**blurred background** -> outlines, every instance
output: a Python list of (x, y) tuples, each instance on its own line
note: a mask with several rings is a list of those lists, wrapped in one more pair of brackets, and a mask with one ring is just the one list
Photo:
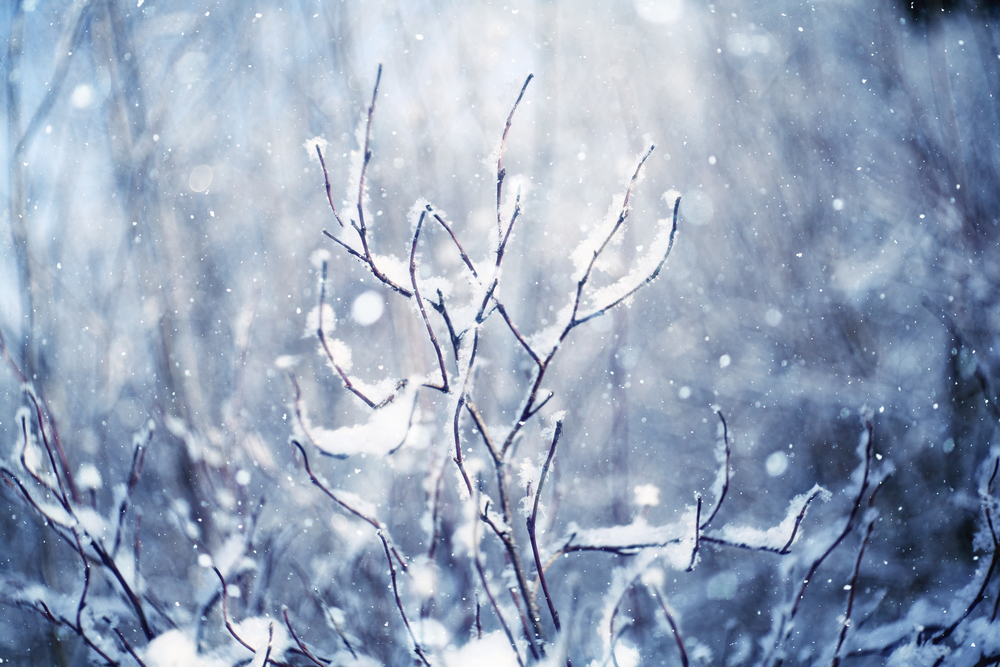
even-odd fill
[[(720, 408), (731, 430), (733, 481), (719, 519), (766, 528), (780, 521), (790, 499), (819, 482), (835, 495), (806, 519), (806, 534), (846, 518), (864, 405), (874, 411), (876, 451), (896, 467), (876, 502), (881, 514), (862, 563), (860, 596), (872, 624), (904, 619), (916, 600), (939, 611), (974, 577), (979, 471), (994, 442), (999, 288), (1000, 35), (991, 3), (834, 0), (381, 2), (121, 0), (13, 0), (2, 11), (5, 124), (0, 239), (0, 324), (9, 354), (47, 403), (74, 473), (92, 465), (100, 475), (77, 474), (79, 498), (106, 513), (113, 507), (113, 486), (128, 478), (133, 435), (152, 419), (156, 431), (134, 502), (146, 586), (183, 627), (216, 581), (196, 556), (221, 550), (265, 495), (255, 543), (261, 559), (236, 614), (297, 612), (308, 641), (338, 643), (321, 619), (323, 606), (344, 610), (360, 650), (385, 664), (402, 664), (409, 650), (385, 582), (382, 545), (312, 489), (291, 446), (294, 390), (283, 367), (291, 364), (314, 423), (331, 429), (363, 422), (367, 414), (317, 353), (305, 316), (318, 303), (316, 250), (331, 251), (328, 291), (339, 338), (352, 346), (354, 373), (370, 382), (437, 371), (419, 316), (321, 233), (335, 228), (319, 166), (303, 143), (322, 136), (335, 204), (350, 211), (349, 168), (380, 64), (384, 67), (373, 122), (369, 222), (376, 252), (407, 258), (411, 232), (406, 213), (420, 196), (445, 212), (472, 257), (487, 258), (495, 214), (495, 164), (487, 163), (526, 75), (535, 74), (512, 124), (504, 160), (510, 194), (520, 186), (523, 208), (505, 264), (501, 296), (522, 332), (540, 331), (571, 297), (572, 251), (605, 216), (645, 147), (656, 144), (633, 199), (633, 211), (598, 280), (606, 284), (629, 271), (671, 209), (666, 190), (683, 193), (677, 244), (661, 276), (624, 307), (575, 331), (546, 380), (567, 418), (549, 499), (552, 541), (573, 521), (588, 528), (632, 522), (639, 514), (635, 486), (656, 485), (660, 503), (647, 509), (650, 524), (674, 522), (715, 480)], [(687, 638), (711, 652), (713, 664), (751, 664), (761, 658), (774, 607), (788, 597), (778, 555), (706, 549), (694, 573), (669, 572), (663, 585)], [(80, 641), (12, 601), (16, 582), (32, 581), (70, 594), (80, 582), (78, 556), (2, 488), (0, 654), (15, 664), (83, 664), (90, 655)], [(330, 482), (374, 502), (405, 552), (427, 553), (429, 527), (421, 521), (451, 446), (446, 423), (428, 413), (422, 432), (391, 458), (316, 459)], [(600, 655), (599, 625), (616, 555), (575, 554), (549, 574), (579, 656)], [(427, 614), (448, 630), (441, 644), (463, 646), (472, 623), (473, 572), (449, 542), (460, 519), (454, 469), (444, 465), (439, 588)], [(485, 330), (475, 394), (489, 424), (508, 424), (520, 406), (533, 366), (495, 317)], [(851, 536), (807, 595), (789, 661), (809, 663), (834, 641), (859, 538)], [(634, 621), (624, 638), (649, 665), (672, 660), (673, 637), (653, 620), (653, 602), (637, 596), (624, 602)], [(0, 435), (5, 458), (20, 438), (15, 412), (25, 401), (14, 372), (0, 372)], [(461, 293), (461, 260), (437, 229), (425, 239), (423, 272), (450, 278)], [(518, 460), (547, 449), (535, 424), (519, 446)]]

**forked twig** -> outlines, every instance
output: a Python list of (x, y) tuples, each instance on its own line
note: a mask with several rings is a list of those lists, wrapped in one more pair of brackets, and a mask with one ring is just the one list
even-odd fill
[[(317, 334), (328, 360), (340, 376), (345, 388), (352, 392), (368, 406), (373, 409), (378, 409), (390, 403), (395, 397), (395, 393), (390, 393), (388, 397), (376, 403), (359, 389), (354, 384), (344, 369), (335, 359), (326, 336), (324, 324), (324, 309), (326, 294), (326, 286), (328, 266), (328, 262), (324, 260), (321, 267), (320, 293), (319, 304)], [(403, 380), (397, 384), (396, 391), (403, 387), (407, 381)]]
[[(870, 516), (866, 520), (866, 525), (854, 566), (849, 586), (849, 591), (847, 605), (845, 610), (844, 619), (835, 649), (831, 667), (839, 667), (842, 657), (841, 651), (851, 624), (854, 602), (857, 589), (861, 565), (866, 548), (871, 538), (874, 528), (874, 517)], [(875, 498), (882, 485), (881, 480), (868, 499), (868, 511), (871, 512), (874, 505)]]
[[(478, 522), (473, 524), (473, 551), (472, 558), (483, 588), (506, 635), (520, 667), (525, 667), (512, 632), (490, 588), (479, 554)], [(529, 646), (534, 650), (533, 644), (529, 642)], [(537, 652), (534, 657), (538, 658)]]
[(420, 234), (426, 211), (422, 211), (420, 215), (414, 232), (410, 255), (409, 271), (413, 290), (419, 310), (437, 358), (440, 371), (442, 377), (440, 386), (429, 384), (424, 385), (430, 388), (437, 389), (444, 393), (449, 393), (449, 386), (448, 375), (441, 349), (436, 336), (430, 322), (422, 299), (419, 290), (416, 272), (416, 252)]

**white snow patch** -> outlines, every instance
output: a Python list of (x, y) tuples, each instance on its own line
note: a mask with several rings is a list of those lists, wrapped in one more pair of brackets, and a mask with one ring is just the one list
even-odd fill
[(502, 630), (483, 635), (482, 639), (472, 639), (461, 648), (449, 647), (445, 650), (442, 656), (445, 667), (466, 667), (471, 664), (480, 667), (514, 667), (518, 666), (518, 660)]
[[(817, 484), (807, 492), (799, 495), (791, 500), (785, 517), (778, 525), (766, 530), (745, 526), (735, 526), (728, 524), (718, 531), (718, 535), (714, 536), (729, 542), (753, 548), (761, 548), (775, 550), (780, 550), (788, 544), (798, 516), (813, 498), (818, 498), (825, 501), (831, 497), (829, 491)], [(796, 532), (792, 545), (800, 538), (802, 533), (801, 529)]]
[(319, 163), (319, 158), (316, 151), (317, 147), (321, 150), (325, 152), (329, 142), (325, 139), (319, 136), (317, 136), (307, 140), (303, 143), (303, 147), (306, 151), (310, 160)]
[(76, 480), (79, 490), (84, 491), (97, 490), (103, 487), (103, 481), (99, 471), (92, 463), (84, 463), (80, 468), (76, 476)]
[[(384, 456), (401, 444), (406, 436), (417, 388), (423, 380), (413, 379), (389, 404), (371, 413), (366, 423), (331, 430), (309, 426), (303, 411), (303, 421), (307, 423), (309, 433), (319, 449), (333, 456), (344, 457), (362, 453), (374, 456)], [(381, 392), (365, 393), (370, 397), (382, 396)]]
[(673, 220), (672, 215), (657, 221), (657, 235), (644, 254), (633, 263), (633, 268), (627, 276), (621, 278), (612, 284), (597, 290), (590, 295), (589, 300), (593, 307), (597, 309), (602, 309), (625, 298), (636, 291), (655, 275), (659, 272), (666, 260), (673, 229)]
[[(320, 307), (317, 305), (311, 309), (306, 318), (306, 325), (301, 338), (308, 338), (316, 336), (320, 326)], [(322, 307), (322, 324), (324, 336), (328, 336), (336, 330), (336, 320), (335, 313), (332, 307), (329, 303), (324, 303)]]
[(193, 639), (181, 630), (175, 629), (162, 634), (147, 645), (143, 654), (143, 660), (148, 667), (226, 667), (227, 663), (220, 660), (198, 652), (197, 647)]
[(645, 484), (634, 487), (635, 500), (635, 504), (641, 507), (651, 507), (659, 505), (659, 496), (660, 490), (655, 484)]

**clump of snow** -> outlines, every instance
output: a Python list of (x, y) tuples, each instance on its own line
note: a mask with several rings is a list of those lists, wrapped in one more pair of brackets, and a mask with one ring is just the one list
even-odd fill
[[(432, 214), (426, 210), (430, 206), (430, 202), (424, 198), (418, 198), (410, 208), (407, 213), (407, 220), (409, 224), (411, 237), (416, 232), (416, 228), (421, 216), (425, 215), (424, 225), (428, 222), (427, 218)], [(442, 218), (447, 219), (443, 211), (436, 211)]]
[(651, 507), (659, 505), (659, 497), (660, 489), (656, 486), (652, 484), (634, 486), (635, 504), (641, 507)]
[(260, 664), (262, 667), (269, 644), (271, 648), (269, 660), (282, 661), (286, 650), (291, 647), (292, 643), (284, 624), (266, 617), (252, 617), (235, 624), (234, 629), (238, 636), (256, 651), (252, 665)]
[(527, 457), (525, 457), (520, 465), (518, 473), (519, 484), (522, 489), (532, 489), (537, 488), (537, 483), (540, 476), (540, 466)]
[[(330, 430), (319, 427), (312, 427), (308, 422), (302, 409), (303, 420), (310, 436), (320, 450), (332, 456), (344, 457), (362, 453), (378, 457), (385, 455), (402, 444), (406, 436), (419, 382), (413, 381), (388, 404), (370, 413), (366, 423)], [(371, 397), (385, 395), (379, 391), (365, 394)]]
[(517, 657), (513, 651), (508, 640), (502, 631), (496, 631), (492, 633), (484, 634), (481, 639), (473, 639), (460, 648), (449, 646), (442, 655), (445, 667), (465, 667), (472, 665), (479, 667), (516, 667), (519, 663)]
[(438, 620), (429, 617), (419, 619), (414, 625), (414, 630), (417, 640), (424, 649), (428, 649), (432, 651), (437, 651), (446, 646), (451, 638), (451, 635), (447, 628)]
[(380, 255), (372, 254), (372, 260), (376, 267), (390, 280), (397, 285), (406, 288), (411, 284), (409, 272), (409, 263), (400, 260), (394, 255)]
[(664, 585), (665, 579), (665, 573), (661, 568), (655, 567), (651, 567), (642, 573), (639, 580), (645, 585), (656, 589), (660, 588)]
[(76, 477), (77, 486), (82, 491), (100, 490), (103, 486), (103, 481), (100, 473), (96, 467), (90, 463), (84, 463), (80, 468)]
[(666, 260), (673, 234), (673, 220), (672, 215), (657, 221), (657, 234), (653, 241), (643, 255), (635, 261), (629, 274), (621, 278), (612, 284), (595, 291), (590, 295), (589, 300), (593, 307), (599, 310), (619, 301), (633, 293), (658, 273)]
[(747, 526), (734, 526), (729, 523), (719, 530), (717, 537), (731, 543), (748, 547), (775, 550), (780, 550), (791, 545), (800, 538), (802, 530), (797, 531), (791, 544), (789, 542), (799, 516), (816, 497), (825, 501), (831, 497), (831, 493), (817, 483), (812, 489), (793, 498), (788, 507), (785, 518), (777, 525), (767, 530), (763, 530)]
[(143, 661), (149, 667), (225, 667), (228, 663), (213, 657), (198, 652), (194, 639), (178, 628), (166, 632), (156, 638), (147, 645), (143, 654)]
[(540, 435), (543, 441), (551, 441), (559, 424), (565, 420), (566, 412), (564, 409), (553, 413), (546, 418), (547, 426), (543, 428)]
[[(333, 358), (333, 363), (346, 373), (350, 371), (352, 367), (352, 355), (350, 347), (345, 343), (338, 339), (327, 339), (327, 344), (330, 354)], [(324, 356), (328, 354), (321, 344), (319, 347), (319, 353)], [(334, 372), (338, 369), (333, 368)]]
[(619, 640), (614, 647), (614, 662), (620, 667), (639, 667), (642, 663), (641, 655), (637, 648), (623, 640)]
[(310, 262), (316, 271), (321, 271), (323, 264), (328, 263), (331, 258), (331, 253), (325, 248), (318, 248), (311, 253), (310, 258)]
[(317, 148), (325, 152), (329, 142), (320, 136), (317, 136), (307, 140), (303, 143), (303, 147), (306, 151), (310, 160), (319, 163), (319, 158), (317, 154)]
[(276, 367), (282, 370), (289, 370), (297, 365), (301, 359), (295, 355), (281, 355), (276, 358), (274, 363)]
[(696, 520), (696, 509), (688, 505), (678, 522), (661, 526), (650, 526), (641, 518), (631, 524), (591, 529), (582, 529), (571, 523), (568, 528), (569, 537), (564, 543), (564, 548), (575, 550), (613, 550), (623, 554), (654, 552), (674, 569), (683, 570), (688, 567), (695, 542)]
[[(314, 306), (306, 316), (306, 325), (302, 337), (309, 338), (316, 336), (320, 328), (321, 312), (319, 306)], [(323, 332), (326, 337), (336, 330), (336, 319), (334, 311), (332, 307), (329, 303), (324, 303), (322, 307), (322, 322)]]

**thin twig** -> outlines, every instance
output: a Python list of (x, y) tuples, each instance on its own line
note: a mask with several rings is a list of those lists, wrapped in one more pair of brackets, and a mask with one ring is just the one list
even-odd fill
[(686, 572), (692, 572), (695, 566), (700, 546), (700, 534), (701, 536), (700, 520), (703, 502), (702, 495), (697, 494), (695, 526), (695, 543), (692, 551), (690, 563), (686, 569)]
[[(841, 653), (851, 622), (854, 603), (863, 556), (874, 529), (874, 517), (869, 517), (854, 566), (850, 582), (850, 588), (843, 622), (835, 649), (831, 667), (839, 667), (841, 660)], [(874, 499), (881, 486), (881, 482), (869, 497), (868, 506), (870, 512), (874, 504)]]
[[(520, 667), (525, 667), (513, 635), (489, 586), (483, 566), (481, 562), (479, 552), (478, 523), (473, 524), (473, 561), (481, 582), (482, 586), (506, 635)], [(534, 648), (533, 644), (529, 643), (533, 651)], [(539, 658), (536, 652), (535, 657)]]
[(450, 225), (428, 204), (426, 207), (426, 211), (432, 214), (433, 218), (446, 230), (459, 252), (461, 258), (472, 274), (475, 278), (479, 277), (475, 267), (471, 259), (466, 252)]
[(703, 530), (709, 526), (717, 514), (720, 509), (729, 489), (730, 477), (730, 470), (731, 448), (728, 433), (728, 426), (721, 410), (716, 410), (716, 413), (720, 420), (723, 427), (723, 432), (725, 447), (725, 476), (723, 486), (715, 506), (708, 519), (699, 527)]
[(553, 437), (546, 460), (542, 468), (534, 498), (532, 513), (527, 520), (527, 527), (538, 576), (556, 631), (561, 633), (561, 627), (559, 616), (549, 591), (536, 540), (536, 521), (542, 489), (562, 431), (563, 422), (559, 419), (556, 423)]
[(503, 182), (506, 174), (502, 164), (503, 156), (514, 113), (522, 99), (528, 85), (533, 78), (533, 74), (529, 74), (526, 79), (516, 100), (508, 116), (503, 134), (502, 135), (497, 160), (496, 199), (498, 241), (498, 253), (499, 251), (499, 245), (503, 236), (502, 214), (501, 210)]
[(431, 667), (430, 663), (424, 653), (416, 636), (411, 627), (407, 617), (398, 591), (396, 571), (386, 538), (381, 529), (378, 534), (383, 544), (388, 564), (390, 568), (391, 582), (396, 604), (402, 618), (404, 624), (414, 646), (414, 651), (426, 667)]
[(420, 215), (414, 232), (410, 255), (409, 271), (413, 290), (419, 310), (437, 358), (442, 378), (441, 385), (426, 384), (427, 387), (440, 390), (444, 393), (449, 393), (449, 386), (448, 375), (441, 349), (429, 319), (422, 299), (419, 290), (416, 272), (416, 252), (422, 225), (427, 211), (422, 211)]
[(109, 617), (105, 616), (101, 618), (112, 630), (122, 644), (124, 648), (140, 667), (146, 667), (145, 662), (139, 657), (134, 649), (117, 626)]
[(221, 596), (223, 617), (225, 626), (233, 638), (239, 643), (256, 655), (256, 650), (247, 643), (237, 634), (230, 621), (228, 615), (227, 601), (228, 595), (228, 589), (226, 581), (221, 572), (216, 566), (211, 567), (220, 581), (222, 586), (222, 592)]
[[(60, 479), (60, 470), (55, 465), (53, 449), (58, 456), (62, 472), (62, 477), (69, 492), (69, 496), (75, 504), (80, 504), (80, 496), (76, 486), (67, 455), (59, 437), (57, 428), (48, 404), (44, 397), (40, 400), (29, 386), (25, 391), (34, 405), (37, 422), (42, 439), (53, 467), (53, 471)], [(45, 427), (47, 422), (52, 435), (50, 445), (50, 439), (47, 435)], [(41, 404), (45, 406), (44, 416)], [(67, 491), (63, 490), (64, 497)]]
[(318, 667), (328, 667), (309, 651), (309, 650), (296, 634), (290, 622), (287, 607), (283, 607), (282, 611), (286, 626), (293, 640), (296, 644), (301, 652)]
[(316, 144), (315, 149), (321, 165), (324, 177), (327, 199), (337, 221), (343, 228), (344, 224), (337, 210), (332, 198), (331, 189), (331, 185), (327, 169), (323, 155), (319, 144)]
[(151, 443), (154, 430), (148, 427), (145, 442), (136, 438), (126, 491), (119, 505), (117, 526), (111, 552), (112, 556), (117, 554), (124, 528), (124, 522), (130, 500), (141, 474), (147, 447)]
[(665, 616), (673, 634), (680, 652), (681, 666), (686, 667), (690, 665), (684, 643), (677, 624), (667, 606), (662, 592), (654, 584), (647, 584), (651, 590)]
[(296, 440), (292, 439), (291, 441), (299, 450), (302, 455), (305, 469), (313, 484), (322, 491), (326, 495), (347, 511), (366, 522), (376, 529), (380, 531), (384, 529), (383, 524), (377, 519), (366, 515), (341, 499), (322, 482), (315, 474), (312, 470), (307, 455), (303, 446)]

